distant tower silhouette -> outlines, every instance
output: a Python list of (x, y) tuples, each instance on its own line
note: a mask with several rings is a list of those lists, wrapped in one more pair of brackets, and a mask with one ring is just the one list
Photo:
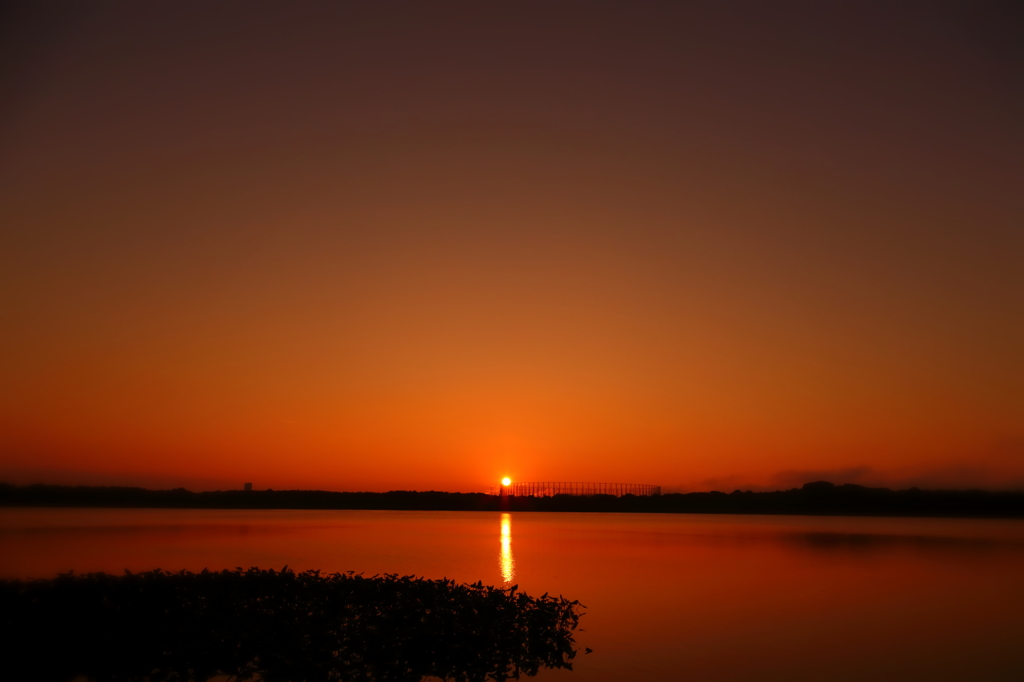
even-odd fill
[(250, 482), (246, 482), (245, 484), (244, 482), (244, 491), (249, 492), (253, 491), (252, 490), (252, 485), (254, 485)]

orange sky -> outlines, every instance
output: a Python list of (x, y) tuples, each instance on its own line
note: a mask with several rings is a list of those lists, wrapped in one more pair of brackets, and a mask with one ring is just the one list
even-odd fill
[(938, 3), (894, 10), (886, 3), (748, 3), (330, 3), (287, 8), (131, 3), (43, 12), (26, 4), (3, 23), (0, 126), (0, 480), (224, 489), (252, 480), (257, 488), (488, 490), (504, 474), (516, 479), (645, 482), (680, 490), (789, 487), (820, 478), (883, 485), (1024, 487), (1024, 305), (1020, 50), (997, 3)]

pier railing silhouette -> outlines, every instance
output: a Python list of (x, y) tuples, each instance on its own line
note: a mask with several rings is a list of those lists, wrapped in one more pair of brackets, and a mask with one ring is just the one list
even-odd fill
[(655, 496), (661, 494), (661, 486), (643, 484), (568, 482), (512, 482), (505, 491), (509, 496), (522, 497), (548, 497), (556, 495), (590, 496), (601, 495), (609, 495), (620, 497), (625, 495), (646, 496)]

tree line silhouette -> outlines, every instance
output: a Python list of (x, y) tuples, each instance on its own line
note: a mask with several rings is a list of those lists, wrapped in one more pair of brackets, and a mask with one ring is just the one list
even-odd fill
[(532, 497), (504, 497), (479, 493), (393, 491), (384, 493), (274, 490), (192, 492), (182, 488), (170, 490), (148, 490), (143, 488), (0, 484), (0, 506), (280, 509), (318, 509), (503, 511), (774, 514), (917, 516), (1024, 517), (1024, 491), (995, 492), (978, 490), (938, 490), (871, 488), (853, 484), (838, 485), (819, 480), (791, 490), (768, 492), (749, 491), (676, 493), (653, 496), (612, 495)]

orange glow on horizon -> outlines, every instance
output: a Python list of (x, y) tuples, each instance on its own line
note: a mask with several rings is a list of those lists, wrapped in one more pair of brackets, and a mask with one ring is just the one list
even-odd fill
[(581, 15), (572, 2), (533, 7), (482, 2), (454, 15), (423, 8), (400, 20), (381, 3), (340, 3), (336, 10), (303, 10), (304, 3), (247, 3), (243, 21), (214, 25), (196, 8), (140, 2), (137, 13), (100, 5), (68, 22), (43, 11), (15, 24), (7, 77), (13, 83), (0, 156), (0, 481), (211, 490), (253, 485), (273, 489), (489, 491), (501, 469), (527, 481), (638, 481), (669, 491), (792, 487), (818, 479), (885, 486), (1024, 488), (1024, 398), (1021, 347), (1019, 155), (1007, 66), (936, 8), (927, 21), (839, 21), (827, 11), (792, 21), (785, 11), (756, 10), (756, 21), (706, 3), (599, 3)]

